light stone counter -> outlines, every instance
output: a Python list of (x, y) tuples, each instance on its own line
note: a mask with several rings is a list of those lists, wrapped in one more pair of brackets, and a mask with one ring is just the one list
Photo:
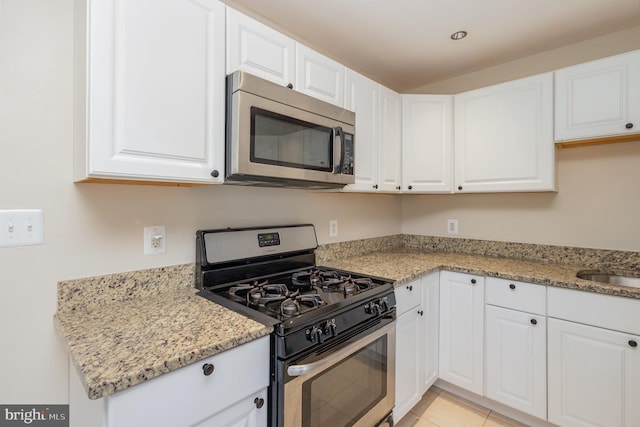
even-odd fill
[(142, 382), (269, 334), (272, 329), (196, 295), (193, 286), (193, 264), (62, 282), (58, 283), (58, 310), (55, 316), (56, 326), (80, 375), (90, 399), (98, 399)]
[(322, 265), (334, 268), (396, 280), (396, 287), (429, 272), (446, 270), (507, 279), (539, 284), (640, 299), (640, 289), (594, 282), (576, 278), (577, 271), (590, 270), (582, 266), (558, 264), (536, 261), (491, 257), (479, 255), (451, 253), (420, 253), (400, 251), (390, 251), (355, 256), (338, 259), (325, 260)]
[[(189, 264), (62, 282), (58, 283), (58, 307), (55, 322), (91, 399), (100, 398), (271, 333), (271, 329), (195, 294), (193, 286), (194, 264)], [(630, 252), (421, 236), (397, 235), (320, 246), (317, 251), (317, 264), (390, 279), (400, 285), (429, 272), (447, 270), (640, 299), (640, 289), (598, 283), (575, 278), (578, 271), (600, 268), (640, 272), (640, 252)]]

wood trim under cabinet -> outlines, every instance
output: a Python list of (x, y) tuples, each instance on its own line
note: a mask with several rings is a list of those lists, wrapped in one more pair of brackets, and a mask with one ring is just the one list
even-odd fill
[(81, 180), (74, 182), (76, 183), (87, 183), (110, 184), (142, 185), (167, 186), (184, 187), (205, 186), (214, 184), (202, 183), (173, 182), (157, 181), (129, 180), (121, 179), (92, 178), (88, 178)]
[(604, 137), (577, 140), (556, 142), (556, 146), (560, 148), (568, 148), (581, 147), (595, 145), (600, 145), (613, 143), (626, 142), (633, 142), (640, 141), (640, 133), (636, 133), (632, 134), (628, 134)]

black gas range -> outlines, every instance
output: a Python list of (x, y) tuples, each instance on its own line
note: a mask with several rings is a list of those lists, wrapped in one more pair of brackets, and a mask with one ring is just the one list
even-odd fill
[[(389, 366), (395, 359), (395, 331), (388, 332), (395, 323), (395, 297), (391, 280), (316, 265), (315, 252), (317, 241), (313, 224), (285, 226), (213, 230), (199, 230), (196, 235), (196, 284), (200, 295), (275, 329), (271, 337), (272, 354), (269, 417), (271, 426), (337, 427), (341, 425), (374, 426), (392, 419), (394, 366)], [(364, 398), (362, 406), (347, 404), (354, 412), (342, 422), (335, 419), (330, 413), (322, 415), (317, 408), (327, 406), (319, 392), (313, 393), (314, 378), (328, 378), (338, 365), (381, 364), (374, 372), (384, 369), (385, 377), (378, 382), (368, 401)], [(328, 364), (326, 355), (346, 352), (347, 347), (355, 349), (350, 357)], [(369, 349), (353, 347), (367, 341), (375, 331), (379, 336)], [(293, 387), (305, 377), (305, 386)], [(309, 373), (305, 366), (314, 366), (314, 372)], [(302, 414), (300, 418), (291, 418), (291, 413)], [(362, 375), (369, 376), (374, 374), (373, 370)], [(335, 408), (342, 413), (345, 408)], [(370, 383), (365, 389), (372, 390)], [(296, 409), (290, 406), (295, 401)]]

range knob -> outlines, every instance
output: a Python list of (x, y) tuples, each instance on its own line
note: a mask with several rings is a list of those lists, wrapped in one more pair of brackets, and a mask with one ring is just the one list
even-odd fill
[(313, 342), (316, 342), (320, 344), (324, 343), (324, 336), (323, 331), (319, 328), (315, 326), (314, 325), (311, 329), (307, 330), (309, 340)]
[(331, 319), (326, 322), (324, 330), (324, 334), (332, 337), (336, 337), (337, 335), (337, 327), (335, 321), (335, 319)]
[(365, 305), (365, 312), (369, 314), (372, 314), (376, 316), (380, 315), (381, 311), (380, 310), (380, 305), (376, 302), (370, 302), (369, 304)]
[(378, 303), (383, 313), (389, 310), (389, 306), (387, 297), (382, 297), (379, 301)]

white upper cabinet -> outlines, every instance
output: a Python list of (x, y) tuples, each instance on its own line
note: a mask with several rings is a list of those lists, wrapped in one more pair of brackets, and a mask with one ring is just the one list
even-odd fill
[(331, 59), (326, 57), (303, 45), (296, 43), (296, 82), (293, 87), (299, 91), (314, 97), (342, 107), (344, 106), (345, 66)]
[(104, 179), (198, 183), (222, 182), (224, 173), (224, 86), (225, 6), (216, 0), (142, 0), (131, 2), (85, 0), (76, 2), (78, 17), (75, 30), (75, 181)]
[(555, 127), (555, 141), (576, 140), (636, 133), (640, 133), (640, 50), (562, 69), (555, 72), (555, 94), (556, 98)]
[(346, 78), (346, 108), (356, 113), (355, 160), (355, 183), (345, 186), (346, 191), (374, 191), (378, 185), (377, 176), (378, 163), (379, 99), (380, 93), (379, 84), (357, 73), (347, 69)]
[(455, 95), (454, 101), (454, 160), (455, 170), (454, 191), (467, 192), (542, 191), (555, 191), (555, 147), (553, 141), (553, 77), (552, 72)]
[(231, 73), (237, 70), (242, 70), (284, 86), (294, 84), (295, 74), (295, 44), (294, 40), (271, 28), (231, 8), (227, 8), (227, 73)]
[(399, 94), (383, 86), (380, 86), (380, 106), (378, 164), (378, 190), (386, 192), (396, 192), (401, 190), (401, 137), (402, 99)]
[(355, 160), (355, 184), (346, 185), (344, 191), (373, 192), (400, 192), (401, 166), (400, 158), (401, 152), (401, 99), (400, 95), (354, 71), (346, 69), (346, 80), (345, 108), (356, 113)]
[(402, 95), (402, 173), (403, 190), (409, 193), (452, 193), (453, 143), (453, 97), (448, 95)]

